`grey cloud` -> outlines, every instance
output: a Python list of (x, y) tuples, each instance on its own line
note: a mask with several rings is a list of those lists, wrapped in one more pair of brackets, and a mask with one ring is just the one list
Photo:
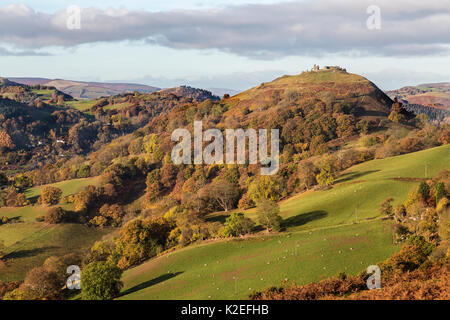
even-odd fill
[[(120, 41), (127, 40), (143, 40), (150, 45), (158, 45), (180, 49), (216, 49), (252, 58), (269, 59), (287, 56), (312, 55), (320, 55), (332, 53), (364, 55), (406, 56), (427, 55), (445, 55), (449, 54), (450, 36), (450, 0), (409, 1), (375, 0), (352, 0), (348, 1), (326, 0), (290, 2), (267, 5), (254, 5), (231, 6), (220, 9), (194, 10), (176, 10), (164, 12), (130, 11), (122, 9), (116, 10), (82, 9), (82, 30), (70, 30), (66, 28), (67, 12), (61, 11), (51, 14), (37, 12), (24, 5), (10, 5), (0, 9), (0, 42), (5, 42), (20, 47), (35, 49), (54, 46), (71, 47), (87, 43)], [(381, 30), (368, 30), (365, 23), (369, 15), (366, 12), (367, 6), (377, 4), (381, 10)]]

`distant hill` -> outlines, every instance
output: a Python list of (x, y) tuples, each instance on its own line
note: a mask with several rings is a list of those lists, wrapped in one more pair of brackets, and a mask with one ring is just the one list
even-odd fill
[(221, 99), (217, 96), (212, 94), (210, 91), (202, 89), (195, 88), (188, 86), (181, 86), (177, 87), (160, 90), (161, 93), (166, 93), (173, 94), (177, 96), (186, 98), (190, 98), (194, 99), (198, 101), (204, 101), (210, 99), (216, 101)]
[(68, 94), (77, 99), (95, 99), (104, 96), (108, 96), (120, 94), (126, 92), (132, 92), (137, 91), (143, 93), (148, 93), (160, 90), (159, 88), (140, 84), (120, 83), (85, 82), (57, 79), (35, 78), (9, 78), (9, 80), (22, 84), (31, 85), (39, 85), (52, 86), (65, 93)]
[(450, 110), (450, 82), (446, 82), (444, 83), (439, 83), (423, 84), (416, 86), (407, 86), (396, 90), (388, 91), (387, 90), (387, 94), (392, 98), (396, 97), (408, 102), (410, 104), (420, 104), (422, 105), (440, 109)]
[(443, 122), (450, 123), (450, 82), (438, 83), (422, 84), (417, 86), (407, 86), (399, 89), (385, 92), (392, 98), (397, 98), (401, 100), (405, 103), (405, 108), (408, 110), (418, 114), (422, 113), (427, 115), (430, 121), (438, 123)]

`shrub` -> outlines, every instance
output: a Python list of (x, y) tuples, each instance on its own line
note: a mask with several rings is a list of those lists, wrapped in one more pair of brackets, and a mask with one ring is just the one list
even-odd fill
[(59, 203), (60, 200), (62, 195), (62, 190), (58, 188), (50, 186), (47, 186), (43, 188), (41, 196), (41, 200), (42, 204), (54, 205), (55, 204)]
[(52, 224), (58, 224), (64, 222), (64, 221), (66, 217), (66, 213), (64, 209), (60, 207), (53, 207), (48, 210), (44, 217), (44, 221), (47, 223)]
[(245, 217), (243, 213), (233, 213), (226, 220), (225, 227), (223, 231), (225, 237), (241, 236), (250, 232), (253, 228), (255, 224), (251, 219)]
[(81, 275), (82, 299), (85, 300), (112, 300), (118, 296), (123, 285), (120, 279), (122, 274), (122, 270), (111, 263), (101, 261), (99, 262), (92, 262), (83, 268)]

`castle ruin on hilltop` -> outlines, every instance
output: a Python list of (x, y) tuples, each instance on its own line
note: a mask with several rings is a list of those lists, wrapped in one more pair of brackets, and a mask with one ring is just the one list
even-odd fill
[(312, 67), (311, 72), (329, 71), (341, 71), (346, 72), (346, 69), (339, 66), (324, 66), (323, 69), (320, 69), (319, 65), (314, 64), (313, 69)]

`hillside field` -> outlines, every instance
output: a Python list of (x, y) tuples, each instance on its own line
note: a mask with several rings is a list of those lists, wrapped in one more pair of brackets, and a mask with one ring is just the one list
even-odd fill
[[(158, 257), (125, 272), (123, 277), (124, 287), (120, 299), (245, 299), (253, 291), (279, 285), (284, 281), (304, 284), (337, 274), (343, 271), (355, 274), (388, 257), (400, 249), (392, 241), (391, 222), (380, 219), (378, 208), (381, 202), (389, 196), (394, 197), (396, 204), (404, 201), (409, 190), (426, 176), (430, 177), (443, 169), (450, 169), (450, 146), (447, 145), (418, 152), (380, 160), (374, 160), (347, 169), (332, 189), (324, 191), (310, 191), (281, 202), (281, 212), (287, 232), (274, 235), (207, 243), (189, 247)], [(255, 219), (254, 209), (245, 213)]]
[[(0, 281), (7, 281), (23, 279), (27, 271), (35, 266), (41, 265), (47, 257), (54, 255), (62, 255), (73, 252), (79, 252), (89, 248), (95, 241), (99, 240), (106, 234), (112, 231), (111, 229), (100, 230), (82, 225), (75, 224), (47, 225), (43, 223), (39, 223), (35, 221), (36, 217), (40, 215), (44, 215), (48, 209), (47, 207), (35, 204), (19, 208), (0, 208), (0, 216), (5, 216), (16, 221), (15, 222), (0, 226), (0, 240), (3, 240), (6, 247), (6, 264), (0, 264)], [(89, 184), (97, 185), (98, 177), (91, 178), (70, 180), (50, 185), (60, 188), (63, 192), (63, 196), (76, 193)], [(41, 193), (43, 186), (39, 186), (28, 189), (25, 193), (28, 199), (34, 202)], [(64, 204), (59, 206), (69, 210), (72, 209), (72, 204)]]

